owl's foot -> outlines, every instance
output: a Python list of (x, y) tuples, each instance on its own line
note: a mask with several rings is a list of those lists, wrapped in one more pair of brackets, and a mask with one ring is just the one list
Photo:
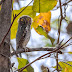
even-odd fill
[(26, 47), (24, 48), (25, 52), (28, 52), (29, 50), (30, 49)]

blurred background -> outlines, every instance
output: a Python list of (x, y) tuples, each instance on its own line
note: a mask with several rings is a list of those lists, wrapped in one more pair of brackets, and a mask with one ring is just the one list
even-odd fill
[[(60, 42), (63, 38), (64, 39), (63, 43), (67, 41), (72, 35), (72, 2), (70, 2), (66, 7), (62, 6), (63, 11), (64, 13), (64, 8), (66, 8), (66, 20), (68, 21), (63, 20), (62, 22), (61, 33), (60, 38)], [(52, 45), (49, 39), (45, 38), (44, 36), (40, 35), (32, 28), (31, 31), (31, 35), (30, 40), (27, 45), (27, 47), (31, 48), (44, 47), (52, 47)], [(52, 67), (56, 65), (56, 60), (54, 56), (54, 55), (55, 54), (51, 55), (52, 56), (44, 59), (42, 59), (37, 61), (31, 65), (34, 69), (34, 72), (47, 72), (46, 69), (46, 67), (49, 68), (50, 72), (51, 72), (55, 69)], [(51, 10), (51, 25), (50, 23), (51, 27), (51, 31), (49, 33), (50, 36), (54, 38), (55, 38), (55, 40), (54, 44), (55, 46), (57, 41), (58, 35), (58, 20), (60, 17), (60, 8), (57, 9), (58, 5), (59, 7), (59, 2), (57, 2), (57, 4), (53, 10)], [(45, 51), (40, 51), (38, 52), (32, 52), (26, 53), (22, 53), (22, 57), (25, 59), (26, 59), (30, 62), (31, 62), (42, 55), (49, 52)], [(72, 54), (67, 53), (70, 51), (72, 51), (72, 46), (70, 46), (62, 50), (63, 54), (59, 54), (59, 61), (72, 61)], [(13, 9), (15, 10), (18, 10), (23, 7), (27, 6), (28, 4), (31, 0), (14, 0), (13, 3), (14, 1), (13, 5)], [(17, 56), (13, 56), (12, 58), (11, 56), (11, 60), (12, 64), (13, 62), (15, 63), (14, 66), (13, 70), (16, 70), (14, 69), (18, 68), (18, 63), (16, 57)], [(12, 39), (11, 42), (11, 43), (15, 50), (16, 50), (16, 39)], [(67, 2), (68, 1), (70, 0), (61, 0), (62, 4)], [(33, 5), (33, 1), (32, 3), (29, 5)], [(37, 15), (40, 13), (35, 14)]]

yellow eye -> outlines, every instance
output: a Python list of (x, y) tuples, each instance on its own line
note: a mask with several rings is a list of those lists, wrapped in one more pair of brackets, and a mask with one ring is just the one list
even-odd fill
[(31, 18), (27, 18), (28, 22), (30, 19)]
[(23, 21), (23, 19), (19, 20), (22, 21)]

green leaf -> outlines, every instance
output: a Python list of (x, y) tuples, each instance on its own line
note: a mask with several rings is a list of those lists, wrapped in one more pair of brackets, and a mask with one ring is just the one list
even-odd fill
[[(59, 64), (61, 66), (61, 68), (60, 67), (58, 67), (60, 69), (62, 68), (62, 71), (61, 72), (72, 72), (72, 66), (69, 66), (72, 65), (72, 61), (69, 61), (64, 63), (64, 62), (59, 62)], [(54, 66), (53, 68), (56, 68), (56, 66)], [(66, 68), (68, 71), (66, 71)], [(69, 64), (71, 64), (69, 65)]]
[[(34, 69), (30, 66), (29, 66), (25, 69), (27, 69), (27, 72), (34, 72)], [(29, 63), (27, 59), (27, 65)]]
[[(33, 10), (39, 13), (41, 12), (46, 12), (50, 11), (51, 10), (56, 6), (57, 2), (56, 0), (40, 0), (40, 3), (39, 0), (34, 0), (33, 6)], [(39, 11), (40, 11), (40, 12), (39, 12)]]
[(46, 36), (44, 37), (49, 38), (52, 44), (54, 43), (55, 39), (49, 36), (44, 29), (40, 26), (39, 25), (36, 29), (40, 34)]
[[(32, 6), (28, 6), (20, 15), (16, 18), (11, 28), (11, 39), (12, 39), (16, 38), (16, 34), (18, 26), (18, 20), (21, 16), (26, 15), (28, 15), (33, 18), (36, 14), (32, 9)], [(24, 7), (19, 10), (13, 10), (12, 15), (12, 17), (11, 22), (13, 19), (13, 12), (15, 17), (15, 13), (16, 15), (22, 11), (25, 7)]]
[(48, 35), (47, 34), (44, 29), (40, 26), (39, 25), (36, 29), (40, 34), (45, 36), (47, 38)]
[[(18, 60), (19, 66), (18, 64), (18, 69), (22, 68), (23, 67), (27, 64), (29, 63), (28, 60), (21, 58), (17, 58)], [(30, 66), (27, 67), (27, 68), (22, 71), (24, 72), (34, 72), (34, 69)]]

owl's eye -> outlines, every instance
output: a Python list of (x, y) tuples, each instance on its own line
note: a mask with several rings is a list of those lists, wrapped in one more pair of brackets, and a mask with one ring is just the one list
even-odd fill
[(20, 19), (20, 21), (24, 21), (24, 19)]
[(27, 18), (27, 21), (30, 21), (30, 18)]

